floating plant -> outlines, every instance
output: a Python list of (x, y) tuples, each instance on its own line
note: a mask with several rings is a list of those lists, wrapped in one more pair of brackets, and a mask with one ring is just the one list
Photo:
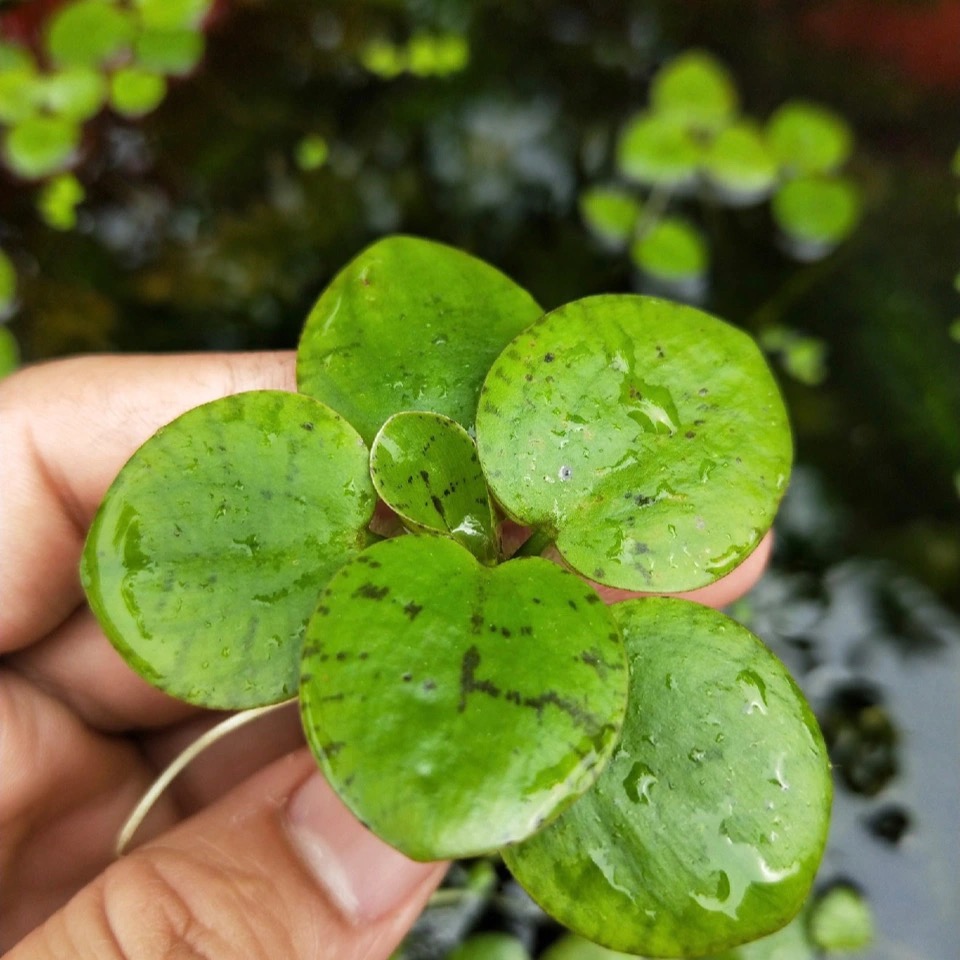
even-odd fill
[[(544, 313), (525, 291), (492, 267), (457, 250), (410, 237), (390, 237), (370, 246), (336, 276), (309, 315), (297, 353), (298, 393), (255, 391), (217, 400), (185, 413), (150, 437), (122, 469), (97, 512), (82, 556), (82, 582), (103, 630), (133, 669), (162, 690), (200, 706), (250, 710), (231, 725), (298, 696), (307, 742), (336, 792), (371, 830), (415, 860), (467, 857), (497, 851), (533, 897), (572, 929), (609, 946), (657, 956), (696, 956), (754, 939), (785, 925), (803, 904), (823, 850), (832, 791), (823, 739), (801, 694), (781, 663), (750, 633), (718, 613), (677, 598), (645, 598), (606, 607), (591, 582), (657, 593), (690, 590), (720, 578), (749, 554), (769, 527), (790, 473), (791, 439), (784, 407), (759, 349), (745, 334), (691, 307), (633, 295), (596, 296)], [(519, 551), (501, 529), (507, 520), (531, 530)]]

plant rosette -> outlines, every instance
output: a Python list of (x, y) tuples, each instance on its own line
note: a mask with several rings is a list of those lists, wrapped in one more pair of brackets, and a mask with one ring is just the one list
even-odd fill
[[(826, 837), (831, 791), (824, 741), (803, 697), (781, 663), (748, 631), (715, 611), (675, 598), (636, 599), (608, 608), (587, 581), (664, 594), (708, 585), (745, 559), (768, 529), (786, 486), (792, 455), (789, 426), (779, 393), (758, 348), (745, 334), (693, 308), (633, 295), (592, 296), (544, 314), (527, 292), (485, 262), (434, 242), (398, 235), (373, 243), (335, 277), (308, 317), (296, 357), (299, 392), (261, 391), (226, 397), (187, 412), (149, 438), (122, 469), (95, 516), (81, 562), (84, 588), (105, 633), (135, 671), (164, 691), (199, 706), (256, 712), (298, 696), (306, 739), (335, 791), (368, 827), (406, 855), (423, 861), (499, 852), (534, 898), (577, 933), (616, 949), (659, 956), (698, 956), (766, 935), (796, 915), (812, 883)], [(369, 529), (378, 500), (395, 514), (397, 535), (384, 539)], [(506, 521), (533, 529), (529, 540), (511, 556), (501, 534)], [(563, 563), (539, 556), (553, 545)]]

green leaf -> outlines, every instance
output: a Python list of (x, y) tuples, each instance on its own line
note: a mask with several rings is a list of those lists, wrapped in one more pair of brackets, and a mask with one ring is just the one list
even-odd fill
[(815, 176), (797, 178), (786, 183), (775, 194), (772, 204), (773, 218), (788, 240), (788, 251), (799, 260), (816, 260), (830, 253), (853, 232), (860, 219), (862, 203), (859, 191), (853, 183), (843, 178)]
[(807, 916), (808, 903), (799, 914), (785, 926), (774, 933), (751, 942), (740, 945), (715, 957), (714, 960), (820, 960), (820, 956), (811, 943), (807, 934)]
[(138, 67), (128, 67), (116, 71), (110, 78), (110, 99), (112, 108), (121, 115), (131, 118), (138, 118), (151, 112), (160, 104), (166, 95), (167, 85), (164, 77)]
[(657, 113), (678, 121), (688, 128), (709, 132), (717, 131), (733, 118), (738, 108), (738, 94), (730, 73), (720, 61), (705, 51), (691, 50), (666, 63), (654, 77), (651, 86), (651, 102)]
[(737, 206), (748, 205), (761, 201), (769, 195), (777, 178), (778, 166), (759, 129), (751, 122), (741, 122), (726, 128), (718, 134), (708, 147), (703, 159), (704, 173), (714, 192), (726, 203)]
[(371, 447), (371, 474), (374, 486), (381, 499), (414, 531), (439, 533), (456, 540), (482, 562), (488, 564), (496, 562), (498, 549), (495, 519), (484, 476), (480, 468), (475, 443), (461, 426), (447, 417), (430, 413), (409, 412), (393, 415), (381, 428)]
[(295, 694), (302, 633), (319, 593), (334, 571), (363, 547), (375, 500), (369, 480), (367, 451), (357, 433), (334, 412), (309, 398), (276, 390), (238, 394), (192, 409), (161, 429), (134, 454), (112, 484), (93, 522), (83, 554), (82, 579), (91, 606), (109, 639), (136, 671), (165, 692), (200, 706), (239, 709), (282, 700)]
[(117, 60), (128, 48), (135, 32), (135, 25), (128, 12), (109, 0), (81, 0), (62, 6), (50, 19), (46, 36), (47, 49), (53, 63), (60, 67), (86, 66), (95, 67)]
[(136, 39), (134, 46), (134, 57), (139, 67), (156, 74), (163, 74), (180, 77), (191, 74), (203, 57), (205, 43), (203, 34), (193, 29), (159, 28), (145, 28)]
[(480, 386), (491, 363), (508, 341), (543, 313), (529, 294), (493, 267), (454, 248), (412, 237), (394, 236), (376, 242), (346, 266), (323, 292), (307, 319), (298, 350), (297, 379), (300, 390), (323, 401), (347, 417), (369, 444), (389, 415), (406, 410), (423, 410), (445, 414), (468, 428), (473, 425)]
[(822, 855), (829, 819), (831, 783), (826, 747), (810, 709), (782, 664), (748, 631), (712, 609), (671, 597), (627, 601), (613, 608), (627, 644), (631, 678), (627, 719), (618, 748), (594, 787), (553, 824), (525, 842), (501, 851), (510, 870), (546, 911), (579, 934), (612, 948), (655, 957), (697, 956), (760, 937), (781, 927), (801, 909)]
[(295, 155), (295, 160), (300, 170), (307, 171), (312, 171), (320, 168), (325, 165), (329, 156), (329, 145), (324, 137), (319, 134), (308, 134), (302, 138), (296, 146)]
[(611, 613), (588, 584), (541, 557), (516, 560), (492, 568), (482, 566), (458, 544), (446, 539), (405, 536), (376, 544), (341, 569), (331, 580), (306, 631), (300, 702), (307, 739), (332, 786), (355, 814), (383, 839), (417, 861), (472, 856), (527, 836), (565, 808), (593, 782), (615, 743), (625, 708), (627, 681), (623, 647)]
[(4, 315), (11, 311), (16, 299), (17, 278), (14, 266), (8, 254), (0, 248), (0, 315)]
[(702, 277), (708, 268), (708, 250), (700, 232), (688, 222), (678, 217), (664, 217), (634, 241), (631, 247), (631, 259), (642, 270), (653, 277), (670, 282), (680, 281)]
[(853, 146), (853, 136), (846, 122), (836, 113), (816, 104), (801, 100), (793, 100), (784, 104), (771, 116), (767, 126), (767, 141), (780, 164), (789, 171), (800, 174), (834, 172), (847, 161)]
[(5, 326), (0, 326), (0, 379), (4, 378), (17, 369), (20, 363), (20, 350), (16, 339), (10, 330)]
[(465, 69), (469, 62), (470, 50), (466, 37), (455, 33), (437, 34), (418, 32), (411, 37), (408, 45), (407, 54), (408, 69), (413, 75), (423, 77), (442, 77), (452, 75)]
[(566, 934), (552, 944), (541, 954), (539, 960), (633, 960), (634, 955), (612, 950), (573, 934)]
[(76, 207), (85, 197), (85, 189), (73, 174), (61, 174), (47, 182), (42, 188), (38, 196), (37, 205), (42, 218), (47, 225), (54, 229), (63, 231), (72, 230), (77, 223)]
[(626, 190), (615, 186), (594, 186), (586, 189), (581, 193), (579, 200), (580, 213), (586, 225), (599, 240), (612, 249), (621, 249), (625, 247), (633, 233), (641, 211), (640, 203), (633, 194)]
[(107, 92), (107, 84), (101, 72), (88, 67), (79, 66), (67, 68), (43, 77), (41, 95), (43, 103), (47, 109), (66, 118), (80, 122), (87, 120), (97, 114), (104, 104)]
[(616, 166), (624, 177), (645, 185), (675, 188), (687, 188), (695, 182), (703, 148), (685, 126), (671, 117), (641, 112), (628, 122), (619, 139), (616, 151)]
[(194, 29), (200, 26), (213, 4), (213, 0), (133, 0), (133, 4), (138, 10), (141, 21), (146, 28), (163, 30)]
[(0, 45), (0, 50), (3, 54), (3, 62), (0, 66), (0, 124), (14, 124), (34, 115), (42, 102), (43, 77), (38, 72), (29, 52), (18, 47), (4, 45)]
[(16, 174), (26, 179), (37, 179), (62, 170), (73, 161), (80, 141), (81, 131), (77, 123), (62, 117), (35, 115), (22, 120), (7, 131), (3, 146), (4, 159), (8, 167)]
[(360, 50), (358, 54), (359, 61), (366, 70), (382, 79), (393, 79), (406, 71), (409, 65), (407, 51), (383, 38), (370, 38)]
[(486, 380), (477, 419), (477, 448), (494, 497), (514, 520), (551, 531), (562, 555), (575, 569), (606, 585), (638, 590), (671, 592), (701, 587), (727, 573), (752, 551), (771, 523), (788, 478), (792, 456), (789, 426), (779, 391), (759, 349), (745, 333), (693, 308), (652, 298), (624, 295), (602, 295), (573, 302), (553, 311), (519, 337), (498, 358)]
[(847, 885), (837, 885), (828, 890), (815, 900), (811, 908), (808, 923), (810, 938), (824, 951), (853, 951), (865, 948), (872, 942), (874, 935), (872, 913), (866, 900), (858, 891)]
[(469, 937), (448, 955), (447, 960), (530, 960), (530, 956), (523, 944), (517, 937), (506, 933), (496, 932), (483, 932)]

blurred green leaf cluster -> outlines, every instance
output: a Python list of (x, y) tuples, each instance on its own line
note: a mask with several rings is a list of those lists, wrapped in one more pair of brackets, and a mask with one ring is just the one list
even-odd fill
[(405, 73), (421, 78), (434, 77), (446, 77), (463, 71), (469, 63), (470, 50), (467, 38), (460, 34), (451, 32), (439, 33), (416, 31), (406, 43), (398, 44), (381, 37), (369, 39), (359, 52), (360, 62), (367, 71), (383, 79), (393, 79)]
[(709, 246), (698, 223), (678, 212), (698, 200), (702, 212), (706, 206), (749, 207), (768, 201), (785, 253), (803, 262), (824, 258), (852, 233), (860, 217), (861, 201), (857, 186), (839, 173), (852, 151), (853, 137), (845, 120), (825, 108), (803, 100), (789, 101), (776, 110), (765, 124), (743, 114), (736, 85), (725, 65), (704, 50), (691, 50), (664, 64), (651, 81), (648, 106), (629, 119), (619, 134), (614, 156), (615, 176), (612, 182), (589, 185), (580, 196), (581, 217), (600, 243), (612, 252), (627, 250), (645, 285), (685, 300), (700, 300), (705, 290), (710, 259)]
[(26, 180), (40, 180), (70, 168), (78, 158), (85, 124), (106, 107), (125, 117), (138, 118), (156, 108), (166, 95), (167, 78), (187, 75), (195, 69), (204, 52), (203, 23), (213, 0), (74, 0), (57, 9), (45, 24), (39, 51), (14, 43), (0, 43), (0, 127), (2, 131), (2, 161), (11, 172)]

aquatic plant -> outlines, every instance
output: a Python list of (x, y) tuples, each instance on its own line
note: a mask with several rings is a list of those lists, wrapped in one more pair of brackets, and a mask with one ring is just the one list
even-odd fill
[[(786, 924), (805, 901), (825, 843), (832, 787), (822, 735), (802, 695), (781, 663), (747, 630), (714, 610), (674, 597), (637, 597), (608, 608), (594, 585), (657, 593), (689, 590), (715, 581), (749, 555), (767, 530), (786, 486), (792, 455), (787, 415), (763, 356), (746, 334), (691, 307), (633, 295), (591, 296), (544, 314), (529, 294), (494, 268), (457, 250), (410, 237), (391, 237), (370, 246), (336, 276), (308, 316), (297, 353), (297, 393), (256, 390), (189, 410), (150, 438), (121, 470), (96, 513), (80, 569), (87, 597), (106, 634), (134, 670), (164, 691), (199, 706), (260, 712), (297, 697), (308, 742), (334, 789), (364, 823), (407, 856), (427, 860), (499, 852), (531, 896), (572, 929), (612, 948), (662, 957), (703, 954), (762, 936)], [(518, 524), (530, 535), (516, 549)]]

